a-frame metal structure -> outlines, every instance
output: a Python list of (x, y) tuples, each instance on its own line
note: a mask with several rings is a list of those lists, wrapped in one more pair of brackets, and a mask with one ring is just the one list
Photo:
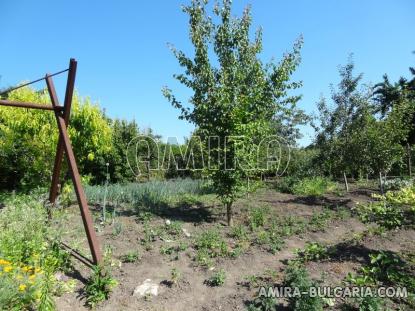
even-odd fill
[[(81, 179), (68, 133), (67, 129), (69, 122), (75, 82), (77, 66), (77, 62), (74, 58), (70, 60), (69, 68), (54, 74), (46, 74), (44, 78), (39, 79), (19, 86), (15, 88), (9, 89), (1, 94), (7, 93), (13, 90), (44, 80), (46, 81), (47, 89), (51, 100), (51, 104), (47, 105), (36, 103), (18, 102), (0, 99), (0, 106), (16, 107), (25, 108), (47, 110), (53, 111), (55, 115), (59, 132), (59, 137), (56, 154), (49, 199), (53, 205), (57, 199), (59, 181), (64, 153), (65, 153), (69, 170), (73, 183), (89, 245), (93, 261), (92, 263), (96, 265), (102, 263), (102, 256), (98, 239), (95, 232), (93, 220), (87, 204), (87, 200), (82, 186)], [(64, 104), (63, 106), (60, 105), (53, 82), (52, 77), (65, 72), (68, 72)], [(87, 260), (73, 250), (73, 255), (88, 265)]]

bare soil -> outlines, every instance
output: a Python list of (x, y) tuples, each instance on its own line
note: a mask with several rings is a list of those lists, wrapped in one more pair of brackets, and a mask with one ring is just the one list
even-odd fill
[[(324, 279), (324, 283), (334, 286), (339, 286), (349, 272), (355, 272), (368, 261), (368, 254), (374, 250), (385, 250), (397, 253), (415, 251), (415, 230), (400, 230), (389, 232), (384, 236), (378, 235), (362, 235), (370, 226), (361, 223), (357, 217), (350, 215), (339, 217), (339, 209), (346, 212), (352, 210), (356, 203), (370, 200), (370, 191), (356, 189), (342, 196), (327, 195), (322, 198), (309, 198), (280, 193), (272, 189), (262, 189), (238, 201), (234, 207), (235, 223), (246, 223), (250, 207), (269, 206), (272, 215), (279, 217), (291, 216), (309, 220), (314, 213), (329, 210), (333, 211), (332, 216), (322, 228), (310, 230), (285, 238), (285, 243), (280, 251), (273, 254), (263, 247), (251, 242), (243, 253), (235, 258), (215, 258), (213, 270), (202, 267), (195, 262), (195, 250), (192, 246), (195, 237), (207, 229), (217, 227), (231, 248), (236, 243), (229, 235), (229, 229), (225, 225), (224, 209), (211, 199), (197, 206), (175, 207), (158, 213), (148, 222), (151, 228), (163, 226), (166, 220), (179, 221), (191, 236), (180, 235), (173, 241), (158, 239), (151, 243), (151, 249), (147, 251), (140, 241), (144, 235), (144, 225), (130, 209), (126, 206), (116, 219), (116, 224), (97, 225), (99, 238), (104, 248), (112, 250), (113, 276), (118, 282), (109, 300), (97, 306), (96, 310), (169, 310), (173, 311), (192, 310), (246, 310), (248, 304), (258, 293), (258, 289), (251, 286), (246, 282), (246, 277), (252, 275), (264, 275), (268, 269), (275, 271), (273, 279), (274, 284), (281, 284), (283, 277), (283, 270), (288, 260), (294, 258), (296, 249), (303, 248), (306, 242), (319, 242), (325, 245), (335, 246), (337, 250), (335, 256), (323, 262), (309, 262), (306, 267), (313, 278)], [(58, 310), (87, 310), (82, 290), (91, 270), (74, 260), (75, 272), (67, 276), (78, 281), (76, 291), (57, 298)], [(88, 255), (88, 251), (77, 207), (73, 206), (68, 211), (66, 222), (67, 231), (66, 236), (67, 242)], [(160, 284), (158, 297), (139, 298), (132, 295), (135, 287), (143, 283), (148, 278)], [(205, 280), (220, 269), (226, 270), (226, 280), (224, 286), (212, 287), (205, 284)], [(160, 253), (161, 246), (176, 245), (180, 242), (186, 243), (190, 246), (176, 257)], [(136, 263), (121, 263), (122, 256), (132, 251), (138, 251), (140, 258)], [(171, 271), (175, 267), (181, 274), (181, 278), (177, 285), (170, 286)], [(363, 238), (357, 243), (345, 243), (360, 234)], [(286, 304), (282, 300), (280, 310), (286, 310)], [(336, 302), (334, 309), (338, 309), (342, 302)]]

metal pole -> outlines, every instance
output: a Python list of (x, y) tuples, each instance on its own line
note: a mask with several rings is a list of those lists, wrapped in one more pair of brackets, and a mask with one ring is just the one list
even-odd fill
[(17, 102), (6, 100), (0, 100), (0, 106), (16, 107), (32, 109), (48, 110), (53, 111), (62, 111), (63, 109), (63, 107), (59, 106), (54, 107), (50, 105), (43, 105), (34, 103), (22, 102)]
[[(98, 264), (102, 262), (102, 255), (94, 228), (93, 220), (87, 204), (86, 197), (82, 185), (80, 176), (72, 147), (70, 141), (64, 117), (61, 113), (55, 111), (56, 120), (58, 125), (59, 131), (67, 158), (68, 163), (78, 202), (80, 207), (81, 214), (89, 245), (93, 259), (94, 264)], [(50, 97), (52, 102), (52, 106), (58, 106), (59, 104), (54, 85), (52, 79), (47, 74), (46, 81)]]
[[(69, 124), (70, 112), (72, 103), (76, 74), (77, 67), (77, 63), (75, 59), (70, 59), (67, 83), (64, 104), (63, 117), (65, 122), (66, 128)], [(58, 187), (63, 157), (64, 149), (63, 142), (61, 136), (59, 136), (56, 154), (54, 166), (51, 186), (49, 200), (53, 205), (56, 201), (58, 193)]]

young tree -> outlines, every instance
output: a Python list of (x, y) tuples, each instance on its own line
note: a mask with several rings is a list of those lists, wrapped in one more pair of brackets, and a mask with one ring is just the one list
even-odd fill
[(207, 1), (192, 0), (191, 4), (183, 7), (183, 11), (189, 15), (189, 25), (190, 39), (194, 47), (194, 57), (188, 56), (183, 52), (172, 47), (172, 51), (186, 72), (173, 76), (181, 83), (194, 91), (188, 105), (181, 103), (168, 88), (163, 88), (163, 93), (173, 106), (181, 111), (180, 119), (184, 119), (195, 124), (206, 148), (210, 148), (210, 166), (206, 168), (213, 182), (216, 193), (226, 207), (228, 225), (232, 225), (232, 204), (241, 192), (243, 181), (256, 170), (256, 166), (258, 146), (265, 137), (282, 132), (287, 122), (279, 121), (285, 119), (293, 119), (299, 115), (294, 113), (299, 96), (288, 96), (289, 90), (298, 88), (301, 84), (289, 82), (290, 77), (300, 61), (301, 39), (297, 41), (291, 53), (286, 54), (280, 63), (271, 62), (265, 65), (257, 56), (262, 50), (262, 32), (258, 29), (253, 40), (249, 39), (252, 20), (249, 6), (244, 11), (241, 18), (231, 17), (231, 0), (223, 0), (222, 6), (216, 5), (213, 10), (214, 16), (220, 21), (214, 24), (214, 19), (207, 15)]
[(320, 149), (321, 161), (330, 175), (339, 175), (344, 173), (355, 174), (360, 171), (368, 171), (367, 149), (364, 137), (358, 136), (362, 133), (362, 129), (372, 118), (373, 109), (370, 101), (371, 91), (369, 88), (361, 89), (360, 84), (362, 77), (362, 73), (354, 77), (354, 64), (351, 57), (347, 65), (339, 69), (341, 79), (337, 89), (332, 86), (332, 105), (328, 104), (324, 97), (317, 104), (319, 112), (319, 126), (317, 126), (317, 134), (316, 145)]

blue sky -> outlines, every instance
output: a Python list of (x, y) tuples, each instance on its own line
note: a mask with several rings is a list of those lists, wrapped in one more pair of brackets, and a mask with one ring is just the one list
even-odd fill
[[(191, 52), (187, 30), (187, 17), (179, 7), (188, 0), (118, 1), (58, 1), (0, 0), (0, 30), (1, 36), (0, 87), (13, 85), (21, 81), (37, 78), (46, 73), (66, 68), (70, 57), (78, 59), (78, 74), (76, 87), (80, 94), (99, 102), (109, 116), (136, 120), (141, 128), (151, 127), (165, 138), (170, 136), (182, 138), (189, 135), (194, 126), (177, 119), (178, 113), (164, 98), (161, 93), (162, 86), (167, 85), (177, 91), (177, 95), (185, 100), (189, 97), (190, 92), (177, 84), (171, 76), (181, 70), (167, 46), (168, 41), (184, 51)], [(309, 112), (315, 111), (315, 104), (322, 94), (329, 96), (329, 83), (338, 83), (338, 65), (346, 62), (349, 54), (353, 52), (357, 72), (364, 72), (364, 81), (375, 83), (381, 80), (383, 74), (388, 73), (393, 81), (402, 75), (408, 76), (408, 67), (415, 65), (415, 55), (411, 53), (415, 48), (415, 0), (380, 1), (345, 0), (341, 1), (317, 0), (254, 1), (234, 0), (234, 13), (239, 15), (247, 4), (252, 4), (254, 27), (263, 26), (264, 52), (261, 56), (265, 61), (273, 57), (278, 61), (284, 52), (290, 50), (294, 41), (302, 34), (305, 42), (302, 52), (302, 62), (293, 78), (303, 81), (301, 108)], [(304, 145), (311, 141), (312, 130), (307, 127), (302, 129), (304, 137), (299, 144)], [(63, 85), (63, 80), (57, 85)]]

